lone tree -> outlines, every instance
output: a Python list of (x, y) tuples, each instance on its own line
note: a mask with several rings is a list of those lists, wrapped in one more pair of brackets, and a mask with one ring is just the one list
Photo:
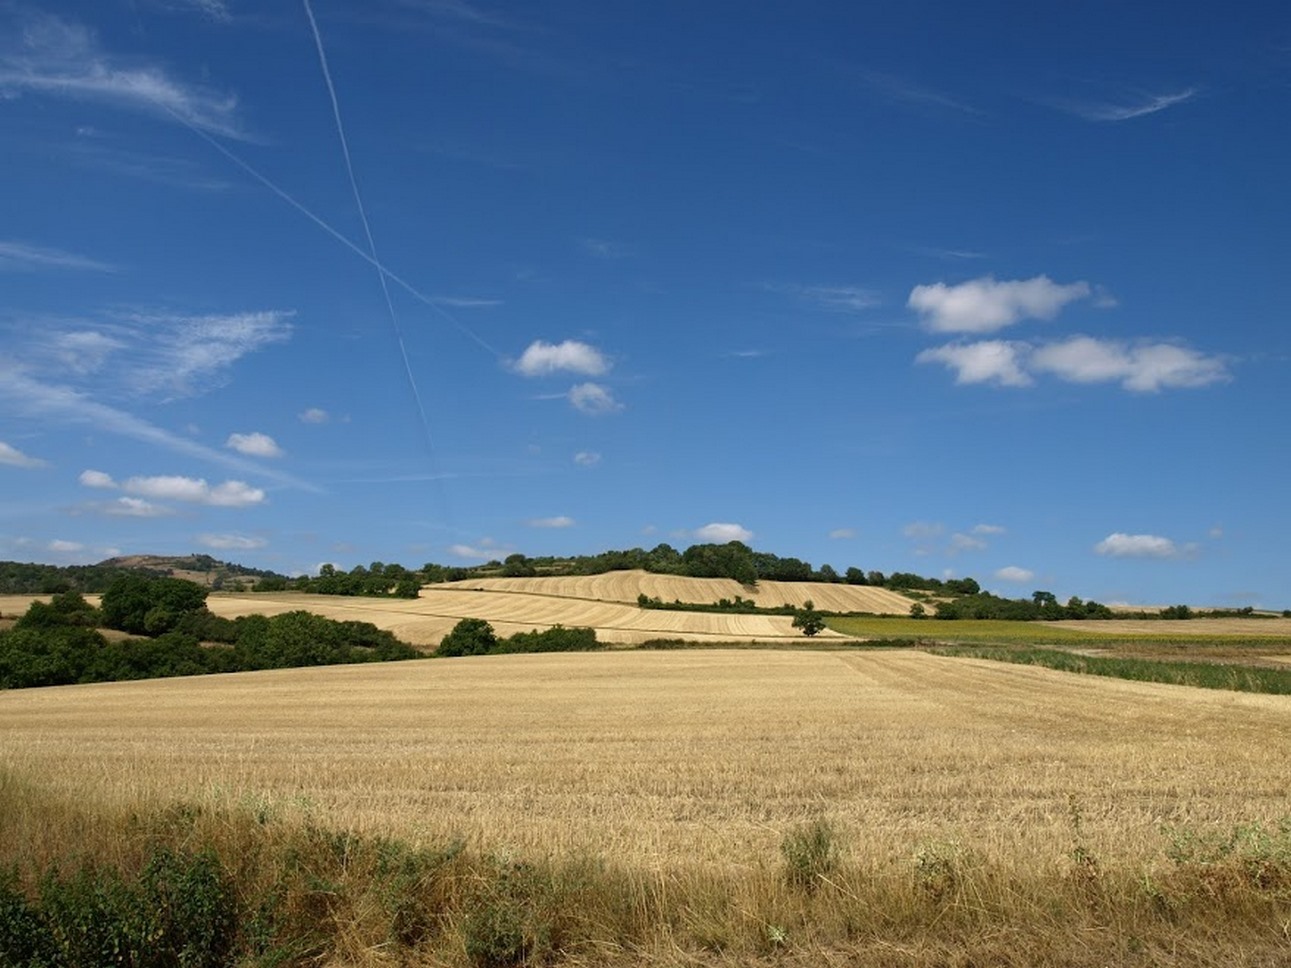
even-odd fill
[(804, 635), (811, 637), (822, 631), (825, 627), (825, 623), (821, 614), (814, 609), (814, 604), (811, 600), (807, 600), (801, 609), (797, 610), (792, 623), (792, 627), (802, 629)]

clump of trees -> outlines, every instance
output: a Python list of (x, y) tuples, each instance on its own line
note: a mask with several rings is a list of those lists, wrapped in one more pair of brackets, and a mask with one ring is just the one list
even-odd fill
[(521, 632), (504, 639), (498, 637), (490, 623), (479, 618), (468, 618), (460, 620), (440, 643), (434, 654), (443, 657), (453, 657), (498, 654), (591, 651), (601, 648), (593, 628), (569, 628), (559, 625), (541, 631)]
[(1017, 621), (1053, 621), (1067, 619), (1110, 619), (1116, 617), (1111, 608), (1094, 601), (1086, 602), (1074, 596), (1063, 606), (1051, 592), (1035, 591), (1030, 599), (1009, 599), (980, 591), (976, 593), (937, 603), (934, 618), (942, 620), (977, 619), (993, 619)]
[(422, 581), (419, 575), (401, 565), (374, 561), (369, 566), (357, 565), (348, 572), (338, 569), (332, 564), (323, 564), (317, 577), (302, 577), (292, 580), (284, 579), (276, 576), (263, 579), (256, 584), (253, 590), (262, 592), (291, 590), (309, 593), (345, 596), (390, 596), (410, 599), (418, 597)]
[[(347, 663), (418, 658), (423, 653), (368, 622), (336, 622), (302, 610), (271, 617), (256, 615), (232, 620), (213, 615), (205, 607), (206, 589), (178, 579), (122, 574), (103, 594), (102, 609), (95, 610), (78, 592), (63, 592), (47, 604), (36, 601), (10, 630), (0, 631), (0, 688), (18, 688)], [(109, 640), (98, 627), (120, 630), (139, 637)]]
[(825, 629), (826, 625), (823, 615), (815, 609), (814, 604), (811, 600), (806, 600), (802, 608), (796, 611), (792, 623), (792, 627), (801, 629), (804, 635), (813, 637)]

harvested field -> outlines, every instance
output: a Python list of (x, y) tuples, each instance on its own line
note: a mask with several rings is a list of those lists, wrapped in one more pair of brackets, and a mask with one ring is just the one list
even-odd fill
[(1159, 849), (1162, 824), (1230, 825), (1291, 815), (1285, 753), (1291, 746), (1291, 699), (1106, 680), (970, 659), (945, 659), (921, 653), (707, 652), (492, 657), (0, 692), (0, 765), (72, 795), (125, 803), (213, 797), (307, 807), (332, 824), (435, 841), (460, 833), (475, 842), (549, 856), (589, 850), (637, 865), (708, 865), (725, 869), (776, 856), (783, 831), (809, 817), (827, 815), (845, 832), (849, 851), (903, 865), (920, 844), (953, 840), (1019, 868), (1060, 868), (1073, 837), (1068, 798), (1078, 800), (1090, 851), (1121, 863), (1146, 862)]
[[(761, 581), (753, 589), (730, 579), (691, 578), (634, 570), (612, 572), (591, 576), (474, 579), (448, 584), (444, 588), (467, 588), (501, 592), (634, 603), (641, 593), (668, 603), (679, 600), (684, 603), (711, 604), (723, 599), (733, 600), (738, 596), (764, 607), (791, 606), (800, 607), (810, 599), (819, 610), (907, 615), (915, 600), (884, 588), (830, 583)], [(428, 591), (439, 586), (427, 586)]]
[[(593, 627), (601, 641), (624, 644), (639, 643), (650, 639), (682, 637), (700, 642), (761, 641), (804, 642), (801, 632), (792, 627), (792, 618), (785, 616), (676, 612), (640, 609), (636, 605), (536, 594), (469, 590), (458, 584), (424, 586), (419, 599), (411, 600), (328, 596), (296, 593), (212, 594), (206, 602), (213, 613), (227, 617), (259, 613), (273, 615), (301, 608), (332, 619), (370, 622), (412, 644), (432, 647), (463, 617), (488, 620), (501, 636), (559, 625), (570, 627)], [(838, 633), (824, 632), (821, 637), (839, 637)]]

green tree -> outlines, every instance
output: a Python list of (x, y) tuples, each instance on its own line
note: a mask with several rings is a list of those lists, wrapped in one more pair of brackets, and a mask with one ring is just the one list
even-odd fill
[(920, 603), (915, 603), (910, 606), (909, 614), (911, 618), (922, 619), (926, 617), (926, 608)]
[(207, 591), (194, 583), (179, 579), (150, 577), (134, 574), (124, 574), (115, 578), (103, 594), (100, 611), (104, 626), (139, 635), (157, 636), (172, 630), (186, 614), (203, 610)]
[(800, 628), (806, 636), (811, 637), (816, 635), (826, 627), (823, 617), (819, 612), (815, 610), (814, 603), (810, 600), (806, 600), (802, 608), (796, 611), (792, 624), (793, 628)]
[(459, 621), (440, 643), (434, 654), (441, 656), (466, 656), (487, 654), (496, 648), (498, 641), (494, 628), (485, 620), (473, 618), (467, 618)]

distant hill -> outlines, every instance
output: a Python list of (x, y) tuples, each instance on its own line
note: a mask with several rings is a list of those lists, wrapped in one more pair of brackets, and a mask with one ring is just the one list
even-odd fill
[(99, 563), (98, 567), (140, 571), (188, 580), (209, 588), (217, 588), (239, 579), (280, 578), (286, 577), (275, 572), (222, 561), (204, 554), (181, 556), (135, 555), (114, 557)]
[(129, 571), (186, 579), (212, 589), (249, 582), (264, 577), (281, 577), (272, 572), (220, 561), (207, 555), (195, 554), (186, 556), (166, 556), (140, 555), (116, 557), (93, 565), (58, 566), (46, 564), (0, 561), (0, 594), (50, 594), (72, 590), (87, 594), (102, 593), (117, 575)]

